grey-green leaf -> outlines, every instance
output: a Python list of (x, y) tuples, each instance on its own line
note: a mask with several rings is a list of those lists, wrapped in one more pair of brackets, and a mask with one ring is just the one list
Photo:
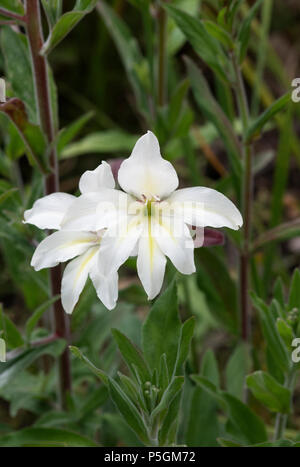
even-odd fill
[(227, 393), (222, 393), (223, 399), (227, 406), (228, 415), (237, 433), (239, 433), (240, 437), (250, 444), (253, 444), (262, 442), (267, 441), (267, 435), (265, 426), (262, 420), (246, 405), (238, 399), (231, 395)]
[(131, 428), (136, 433), (143, 443), (148, 444), (149, 442), (147, 432), (144, 423), (140, 414), (137, 409), (128, 397), (123, 391), (120, 387), (112, 378), (108, 378), (108, 384), (110, 395), (115, 404), (120, 412), (123, 416), (127, 423)]
[(0, 437), (0, 446), (5, 447), (39, 446), (50, 447), (97, 447), (98, 445), (93, 441), (79, 434), (70, 431), (53, 428), (47, 428), (40, 427), (36, 428), (28, 428), (10, 433)]
[(77, 0), (73, 10), (62, 15), (55, 24), (41, 50), (41, 54), (47, 54), (57, 46), (65, 36), (69, 34), (69, 33), (85, 15), (91, 12), (94, 8), (98, 0)]
[(198, 54), (220, 77), (226, 81), (228, 80), (228, 72), (226, 72), (226, 68), (228, 69), (229, 64), (226, 56), (217, 40), (209, 33), (200, 19), (196, 18), (181, 10), (169, 4), (164, 3), (164, 7), (180, 29), (190, 42), (194, 49)]
[(80, 140), (70, 144), (64, 147), (61, 152), (61, 158), (66, 159), (80, 155), (83, 155), (89, 153), (98, 153), (100, 154), (122, 152), (131, 152), (132, 149), (138, 137), (137, 135), (132, 135), (119, 130), (107, 130), (102, 132), (92, 133)]
[(274, 412), (286, 413), (286, 414), (290, 412), (291, 395), (291, 391), (280, 384), (269, 374), (265, 372), (261, 371), (257, 371), (247, 376), (247, 386), (248, 386), (255, 397), (264, 405), (270, 410)]
[(179, 318), (178, 312), (177, 293), (176, 282), (173, 281), (168, 288), (156, 301), (152, 307), (144, 323), (142, 330), (142, 346), (145, 358), (147, 361), (151, 370), (158, 369), (159, 367), (161, 355), (166, 354), (169, 374), (172, 374), (175, 365), (177, 353), (177, 345), (180, 335), (181, 324)]
[(135, 377), (135, 368), (138, 372), (142, 382), (151, 381), (151, 376), (148, 368), (146, 362), (145, 362), (141, 353), (127, 337), (117, 329), (113, 329), (112, 334), (125, 361), (131, 372)]
[(251, 123), (247, 131), (246, 136), (246, 142), (251, 142), (251, 140), (258, 138), (265, 124), (280, 111), (291, 101), (291, 94), (292, 93), (288, 92), (282, 96), (271, 104), (258, 118)]
[(21, 371), (25, 369), (30, 365), (38, 358), (45, 354), (49, 354), (56, 357), (62, 352), (66, 345), (64, 340), (61, 339), (35, 348), (33, 348), (26, 350), (14, 358), (5, 363), (0, 363), (0, 388), (4, 387), (5, 385), (9, 383), (11, 379)]
[(1, 36), (1, 45), (5, 63), (5, 70), (7, 79), (10, 83), (15, 96), (22, 100), (25, 104), (29, 116), (29, 120), (33, 123), (37, 123), (38, 120), (36, 107), (35, 103), (34, 84), (27, 40), (23, 34), (17, 32), (10, 27), (6, 26), (2, 27)]
[(90, 370), (106, 385), (108, 384), (108, 378), (106, 374), (101, 370), (96, 367), (86, 356), (84, 356), (80, 349), (74, 346), (70, 346), (70, 351), (84, 363), (85, 363)]

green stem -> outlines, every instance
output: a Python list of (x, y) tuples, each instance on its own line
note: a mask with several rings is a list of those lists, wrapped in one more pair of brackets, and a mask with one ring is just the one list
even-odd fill
[[(273, 440), (276, 441), (281, 439), (284, 437), (288, 416), (287, 414), (279, 413), (276, 416), (275, 427), (274, 436)], [(287, 374), (286, 380), (284, 386), (288, 389), (290, 389), (292, 393), (293, 391), (294, 385), (295, 383), (296, 371), (293, 367), (292, 369), (288, 375)], [(292, 403), (292, 399), (291, 397), (291, 401)]]
[(167, 71), (166, 43), (167, 41), (167, 13), (163, 7), (159, 6), (158, 9), (158, 20), (157, 18), (158, 26), (158, 105), (163, 106), (166, 102), (166, 93)]
[[(253, 151), (252, 145), (244, 142), (242, 150), (243, 166), (243, 181), (242, 204), (242, 211), (244, 223), (243, 232), (243, 243), (240, 255), (240, 294), (242, 339), (248, 343), (250, 336), (250, 300), (249, 302), (250, 264), (251, 254), (250, 249), (251, 231), (253, 187), (252, 167)], [(236, 79), (235, 88), (236, 97), (238, 104), (240, 116), (243, 124), (243, 130), (244, 140), (248, 129), (249, 123), (249, 111), (247, 98), (243, 79), (240, 67), (234, 54), (232, 54), (232, 61)]]
[[(32, 62), (36, 98), (40, 124), (42, 129), (45, 134), (51, 149), (49, 157), (49, 164), (51, 168), (51, 173), (45, 179), (45, 194), (47, 195), (59, 191), (59, 175), (55, 143), (55, 130), (52, 113), (48, 75), (48, 64), (46, 58), (39, 53), (43, 44), (43, 37), (41, 21), (40, 3), (39, 0), (26, 0), (25, 4), (26, 8), (26, 27)], [(62, 405), (65, 406), (67, 393), (71, 391), (71, 383), (70, 360), (68, 346), (59, 359), (59, 379), (60, 397)], [(53, 306), (55, 333), (58, 337), (63, 338), (68, 342), (70, 335), (69, 324), (62, 306), (61, 301), (57, 300)], [(51, 294), (54, 296), (60, 294), (61, 280), (61, 267), (58, 266), (51, 269), (50, 276)]]

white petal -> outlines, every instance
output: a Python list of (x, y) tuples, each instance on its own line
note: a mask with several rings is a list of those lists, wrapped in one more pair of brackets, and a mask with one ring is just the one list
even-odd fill
[(127, 194), (120, 191), (121, 190), (108, 189), (104, 189), (98, 192), (86, 193), (77, 198), (68, 210), (62, 221), (62, 227), (67, 230), (87, 230), (96, 231), (105, 228), (114, 223), (121, 217), (127, 215), (128, 207), (132, 200)]
[(36, 201), (31, 209), (24, 212), (25, 223), (29, 223), (34, 225), (42, 229), (60, 229), (60, 225), (63, 218), (68, 209), (76, 198), (70, 194), (57, 192), (46, 196)]
[(61, 292), (61, 297), (62, 303), (64, 310), (68, 313), (72, 313), (73, 309), (77, 302), (85, 284), (89, 273), (93, 265), (96, 261), (97, 254), (99, 251), (99, 246), (88, 248), (88, 250), (85, 253), (74, 259), (66, 266), (62, 279)]
[(135, 218), (130, 218), (128, 222), (121, 222), (113, 228), (107, 230), (102, 239), (101, 242), (98, 267), (101, 274), (107, 277), (111, 274), (117, 272), (120, 266), (125, 262), (135, 249), (138, 240), (143, 230), (143, 225), (138, 216), (133, 217)]
[(44, 239), (38, 246), (35, 251), (30, 264), (37, 270), (50, 267), (56, 266), (59, 262), (63, 262), (83, 253), (91, 246), (95, 245), (98, 240), (96, 234), (85, 232), (75, 232), (62, 230), (52, 234)]
[(228, 198), (218, 191), (204, 187), (195, 187), (178, 190), (169, 197), (168, 201), (176, 216), (182, 217), (187, 224), (204, 227), (206, 226), (215, 227), (228, 227), (235, 230), (239, 229), (243, 225), (243, 220), (239, 211), (233, 203)]
[(159, 145), (157, 138), (152, 132), (148, 131), (145, 135), (140, 138), (135, 145), (133, 150), (131, 156), (122, 163), (118, 173), (118, 181), (123, 190), (141, 199), (143, 195), (149, 198), (156, 196), (161, 199), (167, 196), (177, 188), (178, 184), (178, 178), (175, 170), (171, 163), (165, 160), (161, 157)]
[(82, 193), (92, 192), (96, 192), (104, 188), (115, 189), (115, 182), (110, 165), (107, 162), (103, 161), (95, 170), (91, 171), (86, 171), (81, 177), (79, 183), (79, 188)]
[(98, 298), (101, 300), (105, 307), (111, 310), (116, 307), (116, 303), (118, 296), (118, 273), (113, 273), (107, 277), (102, 276), (99, 271), (98, 266), (96, 262), (90, 272), (90, 277), (96, 290)]
[(166, 261), (166, 257), (161, 251), (155, 239), (152, 234), (151, 227), (151, 223), (150, 219), (147, 219), (147, 225), (143, 232), (138, 244), (138, 248), (137, 269), (139, 277), (146, 292), (149, 300), (155, 298), (160, 291), (162, 286), (165, 272)]
[(153, 234), (161, 251), (167, 256), (168, 256), (176, 268), (183, 274), (190, 274), (195, 272), (194, 255), (194, 244), (189, 229), (182, 220), (174, 218), (166, 218), (162, 217), (158, 222), (154, 217), (152, 224)]

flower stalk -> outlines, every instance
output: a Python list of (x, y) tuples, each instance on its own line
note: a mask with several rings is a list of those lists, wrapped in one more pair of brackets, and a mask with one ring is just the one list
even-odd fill
[[(242, 153), (243, 161), (243, 178), (242, 201), (242, 213), (244, 221), (243, 234), (243, 242), (240, 254), (240, 295), (241, 317), (241, 331), (243, 340), (248, 342), (250, 335), (250, 319), (249, 283), (251, 251), (250, 252), (251, 232), (252, 202), (253, 195), (252, 158), (253, 150), (252, 143), (247, 143), (244, 141)], [(240, 67), (234, 53), (232, 53), (232, 62), (235, 74), (236, 82), (234, 87), (240, 115), (242, 121), (244, 140), (249, 124), (249, 108), (243, 79)]]
[[(49, 164), (51, 169), (51, 173), (45, 177), (45, 194), (48, 195), (59, 191), (59, 176), (56, 150), (54, 142), (55, 140), (55, 130), (52, 113), (49, 85), (47, 60), (44, 56), (40, 55), (40, 51), (43, 45), (43, 35), (41, 21), (40, 2), (37, 0), (26, 0), (25, 4), (26, 8), (26, 28), (31, 56), (37, 105), (40, 124), (49, 144), (50, 149), (49, 160)], [(62, 405), (65, 405), (65, 399), (67, 394), (71, 389), (70, 359), (68, 346), (59, 359), (59, 376), (60, 396)], [(69, 324), (59, 299), (53, 306), (55, 334), (59, 337), (69, 341), (70, 333), (69, 328)], [(51, 270), (50, 277), (51, 294), (54, 296), (60, 293), (61, 277), (61, 267), (57, 266)]]
[(20, 15), (7, 10), (6, 9), (1, 7), (0, 10), (0, 15), (6, 16), (6, 17), (10, 18), (15, 21), (25, 22), (26, 20), (25, 16)]

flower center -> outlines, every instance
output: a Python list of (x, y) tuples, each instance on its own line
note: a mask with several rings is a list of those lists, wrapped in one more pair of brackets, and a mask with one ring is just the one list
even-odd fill
[(155, 196), (151, 196), (151, 198), (148, 198), (143, 195), (144, 203), (144, 216), (149, 218), (154, 215), (155, 209), (155, 208), (160, 202), (160, 201), (159, 197)]

